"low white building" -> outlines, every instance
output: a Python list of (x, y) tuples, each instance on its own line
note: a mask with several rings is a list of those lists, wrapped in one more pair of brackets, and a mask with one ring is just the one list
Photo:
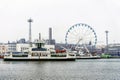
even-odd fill
[(16, 46), (16, 51), (19, 52), (28, 52), (29, 48), (29, 44), (27, 43), (17, 43)]

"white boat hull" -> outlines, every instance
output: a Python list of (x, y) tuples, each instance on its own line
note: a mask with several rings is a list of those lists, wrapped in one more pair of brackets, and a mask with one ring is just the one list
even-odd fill
[(13, 57), (15, 58), (4, 58), (4, 61), (75, 61), (76, 58), (57, 58), (59, 57), (55, 58), (17, 58)]
[(100, 59), (102, 57), (98, 56), (76, 56), (77, 59)]

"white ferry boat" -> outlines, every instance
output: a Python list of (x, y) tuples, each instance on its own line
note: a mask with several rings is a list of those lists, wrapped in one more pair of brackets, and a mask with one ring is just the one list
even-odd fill
[(100, 59), (101, 57), (97, 55), (96, 56), (88, 55), (80, 55), (75, 57), (78, 59)]
[(76, 59), (99, 59), (102, 58), (98, 55), (93, 55), (90, 53), (81, 53), (83, 52), (76, 54)]
[(76, 54), (75, 54), (71, 52), (66, 52), (68, 51), (64, 52), (56, 52), (55, 49), (51, 48), (47, 49), (49, 48), (44, 47), (45, 43), (41, 40), (40, 40), (35, 43), (36, 47), (31, 47), (29, 48), (29, 52), (14, 52), (6, 53), (4, 56), (4, 61), (21, 61), (21, 60), (25, 61), (29, 60), (27, 61), (51, 61), (49, 60), (56, 61), (74, 61), (76, 58)]

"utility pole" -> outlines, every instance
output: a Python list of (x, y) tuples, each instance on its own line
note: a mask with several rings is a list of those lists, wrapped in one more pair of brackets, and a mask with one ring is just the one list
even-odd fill
[(29, 25), (29, 41), (30, 47), (32, 47), (32, 43), (31, 30), (31, 23), (34, 21), (31, 19), (32, 18), (28, 19)]

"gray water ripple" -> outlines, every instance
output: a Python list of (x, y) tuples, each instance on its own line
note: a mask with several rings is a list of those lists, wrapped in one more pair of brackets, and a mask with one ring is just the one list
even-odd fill
[(120, 79), (120, 59), (92, 59), (84, 60), (80, 59), (80, 60), (64, 62), (65, 61), (53, 61), (55, 62), (49, 61), (16, 61), (3, 61), (1, 58), (0, 63), (0, 80), (120, 80), (119, 77)]

